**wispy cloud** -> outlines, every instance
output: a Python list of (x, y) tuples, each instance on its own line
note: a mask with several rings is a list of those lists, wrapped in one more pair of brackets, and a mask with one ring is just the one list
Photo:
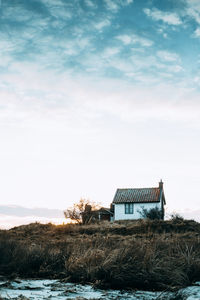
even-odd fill
[(178, 54), (171, 52), (163, 50), (161, 51), (157, 51), (157, 53), (158, 57), (165, 61), (170, 62), (176, 62), (180, 60), (180, 58)]
[(132, 39), (130, 35), (124, 34), (122, 35), (120, 35), (116, 37), (118, 39), (124, 43), (125, 45), (129, 45), (132, 41)]
[(116, 47), (109, 47), (105, 49), (103, 53), (103, 57), (110, 58), (114, 58), (112, 57), (120, 52), (120, 49)]
[[(166, 118), (172, 115), (170, 109), (176, 110), (175, 118), (177, 113), (182, 116), (180, 106), (173, 106), (174, 100), (178, 99), (182, 101), (187, 98), (187, 93), (183, 90), (180, 96), (177, 82), (167, 85), (160, 82), (159, 88), (151, 88), (151, 96), (148, 88), (140, 90), (137, 84), (121, 82), (116, 92), (116, 82), (112, 80), (105, 80), (98, 83), (88, 78), (84, 81), (77, 78), (72, 79), (69, 75), (65, 76), (51, 73), (47, 71), (34, 70), (34, 65), (27, 66), (26, 68), (19, 65), (16, 70), (20, 71), (20, 75), (0, 76), (4, 82), (9, 80), (10, 86), (4, 86), (4, 92), (1, 88), (0, 99), (0, 107), (6, 106), (0, 111), (1, 121), (6, 118), (7, 122), (15, 116), (29, 124), (31, 120), (37, 116), (38, 122), (41, 122), (44, 117), (48, 119), (53, 116), (61, 122), (67, 122), (69, 127), (74, 126), (74, 120), (77, 127), (84, 119), (91, 122), (92, 114), (96, 116), (97, 112), (102, 113), (106, 111), (110, 114), (120, 118), (122, 117), (120, 108), (124, 102), (123, 115), (127, 115), (127, 121), (134, 120), (136, 116), (141, 117), (144, 112), (144, 118), (162, 118), (164, 114)], [(149, 75), (139, 71), (143, 69), (154, 68), (162, 69), (169, 72), (176, 72), (176, 66), (159, 65), (153, 57), (144, 58), (139, 62), (137, 55), (131, 58), (132, 63), (113, 58), (118, 54), (118, 49), (106, 49), (105, 54), (106, 62), (126, 73), (133, 73), (134, 78), (149, 84), (154, 78), (153, 73)], [(148, 99), (148, 106), (151, 106), (156, 100), (156, 108), (151, 111), (145, 110), (147, 103), (145, 99)], [(193, 105), (198, 105), (198, 101), (194, 100)], [(29, 74), (30, 66), (33, 73)], [(107, 91), (113, 91), (113, 94)], [(155, 79), (157, 83), (159, 79)], [(166, 107), (171, 108), (166, 110)], [(159, 109), (159, 114), (156, 110)], [(108, 101), (108, 94), (110, 95)]]
[(150, 9), (146, 8), (147, 9), (144, 9), (145, 14), (149, 17), (150, 17), (156, 21), (162, 21), (170, 25), (175, 25), (175, 26), (183, 24), (179, 16), (175, 13), (171, 13), (162, 11), (155, 8), (154, 9)]
[(199, 25), (200, 23), (200, 2), (197, 0), (186, 0), (186, 6), (187, 4), (185, 12), (187, 16), (189, 16), (195, 20)]
[(111, 23), (110, 20), (106, 19), (107, 20), (102, 20), (98, 22), (94, 23), (94, 26), (96, 29), (101, 31), (102, 29), (108, 26), (110, 26)]
[(150, 40), (139, 36), (137, 35), (133, 35), (132, 38), (132, 42), (134, 43), (138, 43), (142, 46), (147, 47), (149, 47), (153, 45), (153, 41)]
[(107, 8), (112, 11), (115, 12), (117, 12), (118, 11), (120, 7), (118, 3), (116, 2), (118, 1), (108, 0), (104, 0)]
[(63, 5), (63, 2), (60, 0), (54, 0), (53, 2), (48, 0), (41, 0), (45, 5), (48, 10), (49, 13), (51, 17), (56, 18), (54, 19), (65, 20), (70, 19), (72, 16), (69, 10), (69, 9), (68, 5)]
[(200, 28), (198, 28), (194, 31), (193, 36), (195, 38), (199, 38), (200, 36)]
[(95, 8), (96, 6), (94, 2), (95, 1), (89, 0), (85, 0), (86, 5), (87, 5), (92, 8)]
[(126, 6), (127, 6), (133, 3), (133, 0), (114, 0), (116, 1), (112, 0), (104, 0), (107, 8), (111, 11), (113, 12), (117, 12), (121, 7)]
[(135, 1), (133, 0), (119, 0), (119, 3), (123, 6), (127, 6), (133, 3)]
[(123, 34), (116, 37), (116, 38), (121, 41), (126, 45), (135, 44), (139, 44), (144, 47), (149, 47), (153, 45), (153, 41), (149, 39), (142, 37), (138, 35), (134, 34), (126, 35), (128, 34)]

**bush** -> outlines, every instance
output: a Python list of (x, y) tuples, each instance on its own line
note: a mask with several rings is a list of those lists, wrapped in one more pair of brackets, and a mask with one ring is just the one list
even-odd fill
[(155, 220), (159, 219), (157, 220), (163, 219), (163, 214), (162, 210), (161, 210), (157, 207), (155, 208), (153, 208), (148, 210), (144, 208), (142, 210), (140, 213), (143, 218), (146, 218), (151, 220)]
[(175, 213), (171, 215), (171, 220), (174, 222), (180, 223), (180, 222), (184, 221), (184, 218), (180, 215), (177, 213)]

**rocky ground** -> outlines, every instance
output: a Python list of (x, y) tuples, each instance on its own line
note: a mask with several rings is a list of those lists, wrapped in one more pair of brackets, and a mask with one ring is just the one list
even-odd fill
[(106, 299), (111, 300), (115, 299), (122, 300), (186, 300), (195, 300), (200, 299), (200, 282), (195, 284), (196, 285), (174, 292), (159, 292), (137, 291), (104, 290), (99, 289), (95, 289), (90, 285), (84, 285), (68, 283), (65, 283), (58, 280), (24, 280), (16, 279), (13, 281), (4, 280), (0, 281), (0, 289), (1, 299), (12, 299), (31, 300), (50, 299), (67, 300), (74, 299), (78, 300), (93, 299)]

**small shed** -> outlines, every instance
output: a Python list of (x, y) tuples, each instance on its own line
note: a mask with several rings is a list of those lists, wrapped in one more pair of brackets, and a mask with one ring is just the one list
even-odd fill
[(111, 206), (111, 208), (100, 207), (102, 208), (96, 209), (92, 209), (91, 205), (86, 205), (85, 210), (82, 214), (82, 219), (84, 224), (98, 221), (112, 221), (113, 219), (113, 215), (114, 213)]

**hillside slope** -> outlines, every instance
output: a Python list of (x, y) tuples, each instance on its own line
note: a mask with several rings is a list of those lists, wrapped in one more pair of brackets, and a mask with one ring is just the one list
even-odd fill
[(96, 286), (107, 288), (133, 288), (151, 290), (161, 290), (179, 288), (189, 285), (200, 279), (200, 224), (194, 221), (179, 220), (167, 221), (155, 221), (141, 220), (112, 223), (105, 223), (90, 225), (79, 225), (71, 224), (59, 226), (35, 223), (0, 231), (0, 275), (12, 278), (17, 277), (30, 278), (59, 278), (65, 281), (88, 283), (92, 283)]

